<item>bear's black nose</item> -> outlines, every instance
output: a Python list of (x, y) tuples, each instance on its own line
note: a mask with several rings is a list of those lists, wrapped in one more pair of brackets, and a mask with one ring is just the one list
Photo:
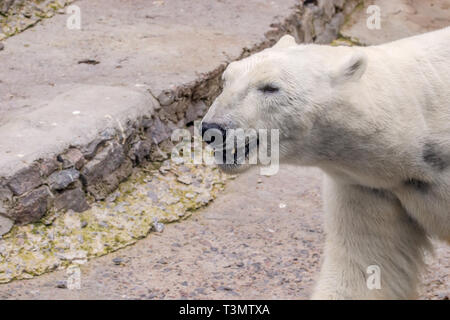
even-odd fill
[[(226, 131), (224, 127), (219, 124), (215, 123), (211, 123), (203, 122), (201, 127), (202, 131), (202, 139), (207, 143), (212, 145), (213, 143), (217, 145), (222, 144), (225, 142), (226, 138)], [(222, 141), (217, 141), (216, 136), (220, 136), (222, 137)]]

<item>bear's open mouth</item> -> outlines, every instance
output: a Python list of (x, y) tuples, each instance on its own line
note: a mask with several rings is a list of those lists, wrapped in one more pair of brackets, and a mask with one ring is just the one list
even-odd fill
[(259, 146), (259, 137), (254, 138), (256, 139), (251, 140), (247, 140), (245, 144), (237, 147), (235, 141), (229, 143), (225, 143), (222, 148), (216, 149), (214, 151), (217, 163), (220, 165), (228, 165), (239, 166), (244, 164), (248, 164), (253, 151), (257, 150)]

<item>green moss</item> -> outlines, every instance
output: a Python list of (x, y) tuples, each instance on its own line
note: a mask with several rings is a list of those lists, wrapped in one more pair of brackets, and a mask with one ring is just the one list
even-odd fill
[(38, 0), (29, 0), (21, 2), (17, 0), (9, 10), (6, 15), (0, 15), (0, 41), (19, 33), (33, 26), (43, 19), (49, 18), (55, 15), (56, 12), (73, 2), (75, 0), (55, 0), (48, 3)]
[(354, 14), (358, 11), (362, 10), (365, 8), (365, 4), (364, 0), (359, 0), (357, 4), (353, 10), (348, 14), (345, 16), (343, 25), (347, 25), (347, 24), (351, 23), (351, 19)]
[(360, 42), (359, 39), (358, 39), (354, 37), (347, 37), (339, 33), (338, 38), (331, 43), (332, 46), (346, 45), (349, 46), (366, 46)]
[[(130, 179), (119, 186), (116, 199), (94, 203), (91, 209), (82, 213), (53, 211), (40, 222), (24, 226), (16, 226), (0, 240), (0, 283), (32, 277), (56, 269), (64, 268), (75, 262), (82, 263), (88, 259), (109, 253), (133, 244), (139, 239), (146, 237), (152, 230), (154, 219), (165, 224), (187, 218), (197, 209), (208, 204), (224, 186), (226, 177), (213, 167), (184, 164), (178, 166), (171, 164), (168, 172), (164, 174), (154, 169), (162, 165), (153, 163), (134, 173)], [(187, 174), (196, 182), (188, 185), (179, 182), (176, 177)], [(148, 195), (149, 191), (158, 196), (157, 202)]]

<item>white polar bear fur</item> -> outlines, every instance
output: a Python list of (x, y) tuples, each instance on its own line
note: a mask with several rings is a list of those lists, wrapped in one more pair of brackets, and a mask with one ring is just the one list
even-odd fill
[[(314, 45), (296, 45), (293, 37), (285, 36), (273, 47), (229, 65), (223, 76), (225, 82), (223, 91), (213, 104), (202, 122), (217, 123), (226, 128), (280, 129), (280, 160), (294, 164), (319, 167), (325, 172), (324, 199), (326, 243), (321, 274), (313, 295), (313, 299), (401, 299), (416, 298), (424, 251), (430, 247), (429, 237), (450, 240), (450, 27), (436, 31), (377, 46), (363, 47), (337, 47)], [(381, 288), (371, 290), (366, 286), (367, 268), (371, 265), (378, 265), (381, 271)], [(278, 88), (278, 92), (267, 92), (262, 89), (267, 83)]]

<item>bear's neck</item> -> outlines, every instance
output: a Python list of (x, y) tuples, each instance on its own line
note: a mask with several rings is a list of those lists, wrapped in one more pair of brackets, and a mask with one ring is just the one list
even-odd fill
[(420, 136), (415, 132), (411, 132), (411, 124), (400, 124), (395, 121), (396, 117), (386, 117), (382, 119), (379, 115), (386, 114), (384, 110), (380, 110), (377, 105), (367, 102), (364, 111), (348, 106), (341, 109), (342, 113), (336, 116), (318, 119), (313, 128), (311, 143), (309, 149), (317, 166), (329, 173), (353, 183), (357, 183), (374, 187), (387, 188), (393, 184), (397, 184), (411, 176), (420, 176), (422, 171), (420, 157), (423, 152), (423, 146), (420, 142)]

